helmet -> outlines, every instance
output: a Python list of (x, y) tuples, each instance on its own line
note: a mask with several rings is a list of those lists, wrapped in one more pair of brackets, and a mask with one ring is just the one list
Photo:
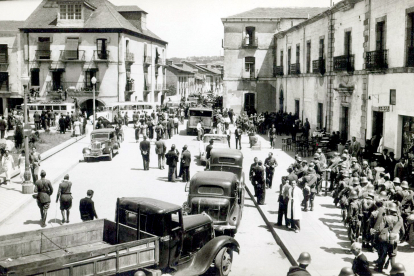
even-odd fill
[(348, 149), (344, 149), (343, 152), (344, 154), (348, 154), (348, 152), (349, 154)]
[(362, 163), (362, 165), (368, 165), (368, 161), (366, 160), (365, 159)]
[(353, 177), (353, 183), (352, 181), (353, 185), (357, 185), (361, 182), (359, 182), (359, 178), (357, 177)]
[(381, 193), (380, 191), (379, 198), (380, 196), (380, 200), (387, 200), (388, 199), (387, 192), (383, 191)]
[(334, 156), (339, 156), (341, 155), (337, 152), (334, 152)]
[(352, 157), (351, 160), (351, 162), (357, 162), (357, 158), (356, 157)]
[(346, 171), (342, 171), (342, 175), (346, 177), (349, 177), (349, 172), (345, 170)]
[(401, 183), (399, 178), (397, 177), (395, 177), (393, 181), (393, 183), (397, 183), (400, 184)]
[(363, 183), (361, 184), (368, 183), (368, 178), (366, 177), (361, 177), (361, 178), (360, 182)]
[(402, 273), (406, 272), (406, 270), (403, 264), (399, 263), (394, 263), (392, 266), (390, 273), (391, 275), (393, 274)]
[(141, 271), (136, 271), (138, 272), (134, 273), (134, 276), (145, 276), (146, 275), (145, 272)]
[(321, 156), (317, 153), (315, 153), (313, 157), (315, 158), (319, 158)]
[(309, 167), (307, 172), (310, 174), (315, 173), (315, 170), (311, 167)]
[(341, 158), (347, 158), (348, 157), (347, 154), (343, 153), (341, 156)]
[(369, 197), (374, 198), (375, 196), (374, 192), (372, 191), (368, 191), (368, 195)]
[(390, 203), (387, 208), (388, 208), (388, 210), (393, 212), (397, 212), (397, 205), (394, 203)]
[(401, 187), (407, 189), (409, 188), (408, 183), (407, 181), (402, 181), (401, 183)]
[(311, 257), (309, 253), (307, 252), (302, 252), (299, 257), (297, 261), (300, 264), (306, 264), (304, 265), (310, 264), (311, 260)]
[(317, 151), (317, 153), (322, 153), (322, 149), (320, 148), (318, 148)]
[(374, 192), (375, 188), (373, 184), (369, 183), (370, 184), (367, 184), (366, 189), (368, 192), (372, 192), (370, 191)]
[(351, 268), (346, 267), (342, 268), (339, 275), (337, 276), (355, 276), (354, 272), (353, 272), (352, 268)]
[(349, 196), (349, 199), (357, 199), (358, 198), (358, 194), (357, 191), (353, 190), (353, 192), (352, 190)]

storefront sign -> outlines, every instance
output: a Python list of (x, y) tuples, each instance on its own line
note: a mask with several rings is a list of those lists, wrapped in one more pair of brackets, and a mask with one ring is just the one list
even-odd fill
[(378, 111), (383, 112), (389, 112), (390, 110), (390, 106), (379, 106), (378, 109)]

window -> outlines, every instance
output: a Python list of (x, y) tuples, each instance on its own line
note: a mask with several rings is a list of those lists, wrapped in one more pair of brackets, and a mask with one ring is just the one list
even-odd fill
[(281, 50), (280, 53), (280, 66), (283, 66), (283, 50)]
[(344, 45), (344, 55), (348, 56), (351, 55), (352, 51), (351, 44), (352, 46), (352, 42), (351, 31), (347, 31), (349, 32), (345, 32)]
[(288, 73), (290, 76), (291, 72), (291, 48), (288, 48)]
[(93, 85), (91, 80), (93, 77), (97, 78), (96, 75), (96, 71), (94, 70), (88, 70), (90, 71), (85, 71), (85, 88), (93, 89)]
[(74, 20), (74, 19), (78, 20), (82, 19), (82, 5), (80, 4), (61, 4), (60, 7), (59, 11), (60, 13), (60, 19), (65, 20), (65, 19)]
[(300, 100), (295, 100), (295, 115), (298, 119), (299, 116), (300, 110)]
[(96, 43), (97, 45), (97, 55), (99, 59), (103, 59), (106, 60), (107, 58), (107, 39), (97, 39)]
[(40, 85), (39, 76), (39, 69), (32, 69), (31, 72), (31, 85), (34, 86), (38, 86)]
[(309, 40), (307, 43), (307, 48), (306, 65), (306, 72), (309, 73), (310, 73), (311, 56), (311, 43)]
[(296, 64), (300, 64), (300, 46), (298, 43), (296, 46)]
[(8, 63), (8, 45), (6, 44), (0, 44), (0, 63)]
[(247, 77), (254, 77), (255, 69), (255, 57), (246, 57), (245, 60), (245, 74), (247, 74)]
[(37, 58), (40, 59), (50, 59), (50, 44), (51, 40), (50, 37), (38, 37), (38, 43)]
[(324, 58), (324, 38), (321, 38), (319, 41), (319, 58), (322, 59)]
[(323, 103), (318, 103), (318, 107), (317, 120), (317, 126), (319, 129), (323, 129)]
[(385, 21), (381, 21), (383, 22), (377, 22), (376, 27), (376, 50), (379, 51), (385, 50)]
[(406, 38), (407, 56), (407, 66), (410, 67), (414, 67), (414, 13), (410, 13), (408, 14), (407, 15), (407, 28), (406, 32), (407, 32)]
[(65, 46), (65, 59), (70, 60), (77, 60), (79, 55), (78, 56), (79, 38), (67, 38)]
[(9, 76), (7, 72), (0, 72), (0, 91), (8, 91), (9, 89)]
[[(246, 45), (248, 43), (248, 45), (253, 45), (255, 41), (255, 27), (246, 27), (246, 43), (247, 41)], [(248, 37), (248, 41), (247, 40)]]

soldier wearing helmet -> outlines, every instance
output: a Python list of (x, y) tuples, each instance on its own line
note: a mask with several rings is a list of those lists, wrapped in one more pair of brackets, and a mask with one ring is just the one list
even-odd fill
[(306, 270), (307, 266), (311, 263), (311, 258), (310, 254), (306, 252), (302, 252), (299, 257), (297, 261), (297, 263), (300, 265), (290, 267), (289, 272), (288, 270), (287, 276), (311, 276), (311, 274)]
[(402, 181), (401, 186), (402, 191), (397, 192), (397, 198), (400, 203), (401, 209), (401, 215), (403, 219), (406, 232), (406, 235), (402, 237), (402, 240), (408, 240), (409, 238), (409, 231), (410, 225), (408, 222), (408, 217), (413, 213), (414, 209), (414, 205), (413, 192), (409, 189), (408, 182), (406, 181)]
[(404, 276), (406, 271), (406, 270), (403, 264), (399, 263), (396, 263), (392, 264), (392, 267), (390, 272), (390, 276)]
[(310, 206), (310, 211), (313, 211), (315, 195), (317, 191), (316, 187), (318, 179), (315, 170), (309, 167), (307, 176), (304, 177), (305, 181), (305, 185), (303, 190), (305, 199), (305, 204), (303, 212), (304, 211), (308, 211), (308, 202)]
[(351, 246), (351, 251), (355, 256), (354, 261), (353, 259), (352, 272), (359, 276), (371, 276), (371, 273), (369, 267), (369, 263), (366, 257), (362, 252), (361, 244), (356, 242), (354, 242)]
[(338, 176), (340, 171), (339, 172), (340, 167), (338, 166), (341, 160), (339, 156), (339, 153), (335, 152), (333, 156), (329, 161), (329, 165), (327, 169), (331, 171), (331, 175), (330, 173), (331, 179), (331, 185), (329, 189), (331, 191), (333, 191), (334, 187), (334, 184)]
[(371, 183), (374, 179), (373, 177), (372, 170), (370, 168), (367, 160), (364, 160), (362, 163), (361, 173), (361, 177), (367, 177), (370, 182), (371, 180)]
[(370, 249), (372, 248), (370, 244), (370, 222), (369, 220), (372, 213), (374, 211), (377, 209), (374, 198), (374, 193), (371, 191), (365, 193), (364, 197), (361, 202), (361, 207), (362, 217), (361, 221), (362, 239), (362, 248), (366, 248)]
[(340, 166), (344, 167), (343, 168), (343, 169), (348, 170), (349, 170), (349, 166), (348, 155), (344, 153), (341, 155), (341, 159)]
[(347, 218), (346, 222), (347, 222), (350, 228), (348, 233), (348, 237), (352, 243), (353, 242), (356, 241), (359, 236), (361, 225), (360, 217), (362, 216), (361, 211), (361, 206), (360, 202), (358, 198), (359, 197), (356, 191), (355, 190), (351, 191), (351, 192), (349, 196), (349, 202), (347, 214)]
[(322, 149), (320, 148), (318, 148), (316, 153), (320, 154), (319, 155), (319, 160), (321, 163), (322, 164), (327, 164), (327, 160), (326, 157), (322, 151)]
[(356, 157), (352, 157), (351, 160), (351, 164), (350, 169), (353, 176), (359, 176), (362, 170), (360, 166), (357, 161), (357, 158)]
[(360, 197), (362, 196), (362, 187), (360, 186), (360, 182), (358, 177), (353, 177), (352, 182), (353, 190), (357, 192), (359, 198)]
[(353, 272), (352, 268), (351, 268), (346, 267), (342, 268), (339, 275), (337, 276), (355, 276), (354, 272)]

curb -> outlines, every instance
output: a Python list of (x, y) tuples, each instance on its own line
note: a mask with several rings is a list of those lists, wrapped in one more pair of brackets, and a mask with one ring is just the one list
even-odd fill
[(273, 228), (272, 224), (270, 223), (260, 207), (257, 203), (256, 199), (254, 197), (247, 186), (245, 184), (245, 189), (249, 195), (260, 214), (262, 218), (266, 224), (268, 228), (276, 242), (280, 247), (281, 248), (288, 259), (292, 266), (296, 266), (298, 265), (296, 261), (291, 254), (283, 242), (277, 234)]

